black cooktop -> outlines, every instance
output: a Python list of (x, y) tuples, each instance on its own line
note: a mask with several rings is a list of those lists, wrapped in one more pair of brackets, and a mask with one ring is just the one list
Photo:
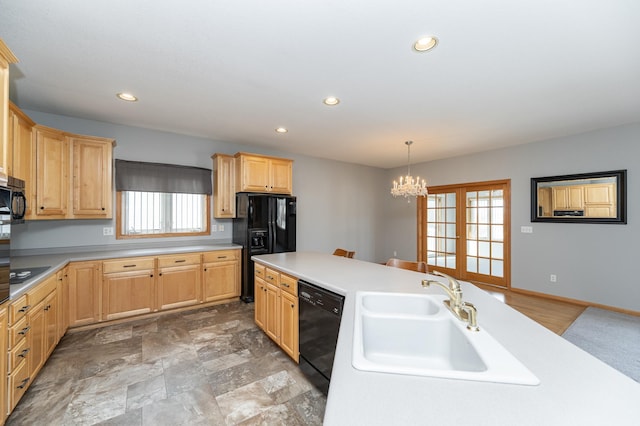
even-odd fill
[(50, 268), (50, 266), (46, 266), (42, 267), (10, 269), (10, 284), (20, 284), (24, 282), (41, 274)]

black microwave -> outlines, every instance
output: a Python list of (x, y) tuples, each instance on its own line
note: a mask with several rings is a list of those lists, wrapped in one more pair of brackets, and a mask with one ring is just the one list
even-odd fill
[(3, 210), (3, 213), (9, 215), (11, 223), (14, 224), (24, 223), (24, 218), (27, 206), (25, 192), (25, 182), (20, 179), (8, 176), (5, 184), (3, 181), (0, 185), (0, 205)]

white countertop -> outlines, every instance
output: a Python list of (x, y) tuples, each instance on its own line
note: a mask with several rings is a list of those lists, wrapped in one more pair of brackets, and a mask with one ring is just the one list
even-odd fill
[[(474, 304), (478, 311), (478, 324), (494, 337), (541, 380), (538, 386), (515, 385), (357, 371), (351, 364), (355, 302), (355, 292), (359, 290), (443, 294), (442, 289), (421, 287), (422, 274), (362, 261), (318, 253), (298, 252), (255, 256), (260, 262), (335, 292), (346, 296), (324, 420), (324, 425), (536, 425), (640, 425), (640, 384), (607, 365), (470, 283), (462, 282), (463, 299)], [(443, 278), (428, 276), (444, 282)]]
[(196, 252), (200, 252), (231, 249), (242, 249), (241, 245), (224, 242), (205, 243), (200, 242), (191, 244), (175, 245), (168, 244), (164, 245), (152, 243), (146, 244), (119, 245), (106, 247), (92, 247), (82, 251), (74, 251), (70, 248), (68, 252), (63, 249), (42, 250), (38, 250), (36, 255), (11, 256), (11, 269), (32, 268), (44, 266), (51, 266), (48, 270), (43, 273), (20, 284), (11, 284), (10, 289), (10, 300), (15, 299), (26, 292), (30, 288), (65, 266), (70, 262), (74, 262), (133, 257)]

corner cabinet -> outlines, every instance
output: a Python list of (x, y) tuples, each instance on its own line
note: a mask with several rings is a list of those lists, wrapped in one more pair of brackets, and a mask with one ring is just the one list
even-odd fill
[(100, 321), (101, 293), (101, 262), (95, 261), (88, 261), (86, 262), (72, 262), (67, 267), (68, 307), (68, 327), (74, 327), (96, 323)]
[(214, 218), (234, 218), (236, 214), (235, 211), (235, 160), (233, 156), (217, 153), (212, 156), (214, 175)]
[(299, 313), (297, 293), (297, 282), (296, 278), (260, 264), (255, 263), (255, 323), (295, 361), (299, 363), (299, 340), (298, 317)]
[(283, 194), (292, 194), (292, 168), (293, 160), (288, 159), (251, 154), (241, 152), (235, 155), (236, 179), (236, 192), (257, 192)]

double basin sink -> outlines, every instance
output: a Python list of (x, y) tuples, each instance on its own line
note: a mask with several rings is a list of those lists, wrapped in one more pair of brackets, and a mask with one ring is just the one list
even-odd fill
[(466, 380), (525, 385), (538, 385), (540, 380), (483, 328), (480, 320), (480, 331), (466, 330), (466, 324), (454, 317), (443, 303), (444, 298), (437, 295), (375, 292), (357, 292), (356, 297), (356, 309), (352, 365), (357, 369), (367, 371)]

